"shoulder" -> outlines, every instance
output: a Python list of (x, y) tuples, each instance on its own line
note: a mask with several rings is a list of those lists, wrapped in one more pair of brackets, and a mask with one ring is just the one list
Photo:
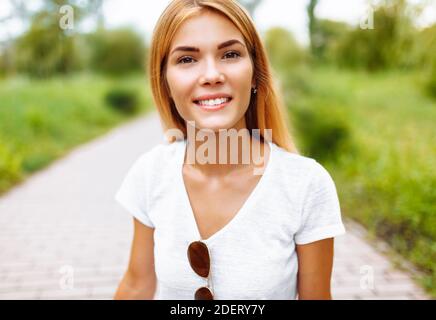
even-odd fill
[(275, 166), (278, 167), (282, 174), (291, 175), (295, 178), (296, 177), (300, 177), (304, 180), (308, 180), (314, 175), (321, 175), (325, 173), (326, 169), (318, 162), (313, 158), (296, 153), (292, 153), (274, 144), (273, 146), (275, 149), (273, 161), (275, 162)]
[(179, 148), (184, 141), (176, 141), (172, 143), (161, 142), (150, 149), (143, 153), (136, 159), (135, 164), (137, 166), (143, 167), (145, 166), (149, 167), (152, 166), (163, 167), (167, 162), (172, 161), (175, 157)]
[(152, 183), (156, 183), (159, 179), (159, 177), (163, 177), (165, 173), (170, 171), (169, 168), (173, 167), (177, 158), (176, 155), (181, 143), (177, 141), (172, 143), (159, 143), (141, 154), (135, 159), (128, 172), (127, 176), (137, 181)]
[(315, 189), (326, 188), (330, 189), (334, 188), (334, 182), (328, 170), (314, 158), (308, 157), (300, 154), (288, 152), (288, 151), (274, 144), (275, 150), (273, 161), (275, 169), (276, 181), (281, 180), (289, 188), (300, 194), (301, 197), (308, 192)]

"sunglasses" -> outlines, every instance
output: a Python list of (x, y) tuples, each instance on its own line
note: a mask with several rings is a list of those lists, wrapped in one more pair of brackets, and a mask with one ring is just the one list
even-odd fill
[(209, 283), (210, 267), (211, 263), (210, 256), (208, 248), (206, 244), (200, 241), (194, 241), (189, 245), (187, 253), (189, 262), (192, 268), (198, 275), (202, 277), (207, 278), (208, 282), (208, 286), (204, 287), (204, 286), (196, 290), (195, 295), (195, 300), (214, 300), (213, 294), (209, 287)]

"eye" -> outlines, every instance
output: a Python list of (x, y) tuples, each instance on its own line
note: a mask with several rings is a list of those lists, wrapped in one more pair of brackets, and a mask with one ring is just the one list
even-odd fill
[(176, 62), (179, 64), (186, 64), (191, 62), (189, 61), (193, 59), (193, 58), (189, 56), (185, 56), (181, 58)]
[[(189, 56), (183, 56), (185, 57), (181, 57), (177, 62), (177, 64), (190, 64), (193, 60), (193, 58)], [(225, 52), (224, 57), (226, 57), (226, 59), (231, 58), (237, 58), (241, 56), (239, 52), (235, 51), (230, 51), (226, 53)]]
[(226, 53), (225, 53), (224, 57), (236, 58), (240, 57), (240, 56), (239, 52), (235, 51), (230, 51)]

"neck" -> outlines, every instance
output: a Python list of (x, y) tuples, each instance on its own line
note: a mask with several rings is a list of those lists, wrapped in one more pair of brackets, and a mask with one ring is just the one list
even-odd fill
[(187, 142), (187, 146), (184, 163), (199, 171), (203, 174), (209, 176), (224, 176), (237, 170), (246, 170), (261, 166), (265, 167), (266, 162), (265, 159), (270, 151), (262, 140), (251, 135), (246, 127), (243, 127), (238, 129), (234, 128), (217, 132), (210, 130), (202, 130), (195, 128), (195, 134), (188, 135)]

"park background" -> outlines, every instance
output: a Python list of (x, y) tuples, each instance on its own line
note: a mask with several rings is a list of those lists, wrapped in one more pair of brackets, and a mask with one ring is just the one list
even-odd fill
[[(436, 6), (434, 1), (409, 1), (401, 0), (340, 2), (331, 0), (286, 2), (278, 0), (242, 1), (252, 16), (262, 35), (277, 81), (290, 115), (290, 123), (302, 154), (316, 159), (328, 169), (336, 183), (343, 215), (361, 225), (376, 239), (383, 239), (392, 250), (414, 266), (416, 280), (432, 298), (436, 297), (436, 54)], [(149, 87), (146, 64), (151, 28), (168, 1), (154, 1), (139, 5), (136, 1), (46, 0), (35, 1), (1, 0), (0, 11), (0, 195), (6, 193), (74, 148), (155, 109)], [(146, 25), (139, 25), (141, 20), (122, 21), (123, 13), (151, 11), (154, 18), (146, 17)], [(73, 8), (73, 20), (65, 18), (69, 8)], [(343, 17), (334, 16), (342, 11)]]

